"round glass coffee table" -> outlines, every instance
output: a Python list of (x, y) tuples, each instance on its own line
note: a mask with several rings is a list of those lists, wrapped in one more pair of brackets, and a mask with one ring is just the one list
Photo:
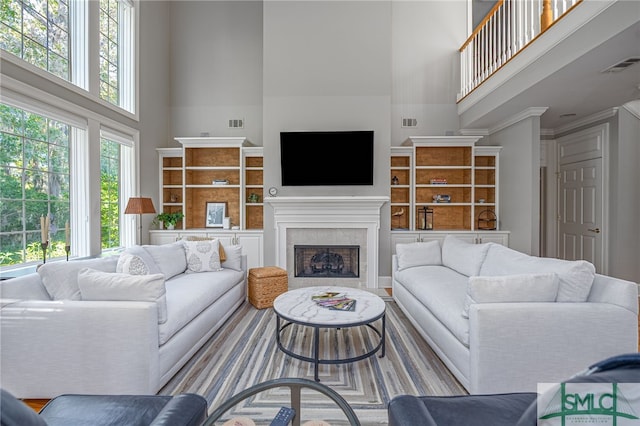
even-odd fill
[[(273, 302), (273, 306), (276, 317), (276, 340), (278, 348), (286, 354), (302, 361), (314, 363), (314, 379), (319, 382), (318, 369), (320, 364), (338, 364), (349, 363), (365, 359), (380, 351), (380, 358), (385, 356), (385, 303), (379, 296), (367, 291), (351, 288), (329, 286), (325, 287), (319, 286), (296, 289), (289, 291), (278, 296)], [(320, 359), (320, 329), (334, 328), (339, 329), (360, 326), (367, 326), (380, 338), (376, 345), (367, 352), (353, 357), (334, 359)], [(313, 328), (313, 357), (294, 352), (283, 345), (281, 339), (282, 332), (293, 323)], [(319, 305), (312, 297), (324, 293), (338, 293), (356, 301), (353, 310), (335, 310)], [(381, 319), (381, 324), (378, 328), (374, 323)]]

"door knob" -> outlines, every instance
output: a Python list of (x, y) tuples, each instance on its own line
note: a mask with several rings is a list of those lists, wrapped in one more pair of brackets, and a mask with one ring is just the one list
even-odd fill
[(594, 228), (596, 229), (588, 229), (588, 231), (596, 233), (600, 233), (600, 229), (598, 228)]

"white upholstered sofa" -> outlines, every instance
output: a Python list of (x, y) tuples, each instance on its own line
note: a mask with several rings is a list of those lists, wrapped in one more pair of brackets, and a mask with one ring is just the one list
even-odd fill
[(636, 352), (638, 345), (638, 289), (636, 283), (597, 274), (592, 264), (584, 261), (568, 261), (530, 256), (495, 243), (470, 244), (449, 235), (442, 243), (435, 241), (424, 243), (398, 244), (392, 262), (393, 297), (405, 314), (464, 387), (472, 394), (531, 391), (536, 391), (537, 383), (555, 383), (567, 378), (595, 362), (621, 353)]
[(66, 262), (51, 262), (44, 265), (36, 273), (0, 282), (0, 386), (20, 398), (50, 398), (65, 393), (98, 394), (156, 394), (246, 299), (246, 258), (242, 255), (240, 246), (223, 246), (225, 261), (221, 262), (218, 241), (179, 242), (156, 246), (135, 246), (116, 256)]

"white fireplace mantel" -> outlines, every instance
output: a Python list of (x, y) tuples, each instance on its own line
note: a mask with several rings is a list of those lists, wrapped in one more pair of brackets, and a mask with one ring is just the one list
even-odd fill
[(306, 228), (313, 229), (322, 228), (345, 229), (362, 228), (366, 229), (367, 239), (367, 287), (377, 289), (379, 244), (380, 210), (383, 204), (390, 201), (388, 196), (307, 196), (298, 197), (290, 196), (288, 197), (265, 197), (264, 202), (273, 207), (276, 247), (276, 264), (285, 269), (287, 268), (287, 230), (291, 228)]

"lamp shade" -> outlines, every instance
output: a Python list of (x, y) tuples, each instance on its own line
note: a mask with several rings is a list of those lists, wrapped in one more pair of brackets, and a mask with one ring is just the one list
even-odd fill
[(157, 213), (153, 205), (151, 198), (137, 197), (130, 197), (124, 213), (127, 214), (138, 214)]

